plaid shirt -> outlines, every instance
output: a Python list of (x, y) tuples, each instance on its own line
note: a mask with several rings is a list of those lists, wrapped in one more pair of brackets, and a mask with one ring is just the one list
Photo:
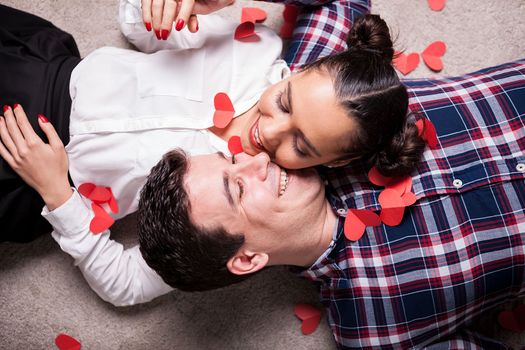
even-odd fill
[[(439, 138), (438, 148), (425, 152), (423, 161), (413, 176), (413, 190), (418, 198), (418, 202), (406, 210), (403, 222), (395, 227), (382, 225), (368, 230), (358, 242), (345, 241), (342, 219), (339, 224), (332, 244), (313, 266), (301, 274), (306, 278), (320, 284), (322, 302), (327, 307), (329, 322), (339, 347), (364, 349), (369, 348), (401, 349), (425, 347), (429, 349), (507, 349), (505, 345), (460, 328), (490, 308), (521, 295), (525, 292), (525, 214), (525, 155), (525, 59), (460, 77), (432, 80), (425, 79), (405, 81), (410, 94), (410, 109), (416, 118), (429, 118), (436, 127)], [(371, 3), (367, 0), (288, 0), (283, 3), (301, 5), (293, 35), (285, 58), (293, 71), (317, 58), (345, 50), (348, 30), (356, 18), (370, 11)], [(343, 217), (350, 208), (380, 210), (377, 198), (382, 189), (371, 185), (362, 164), (354, 163), (342, 169), (320, 169), (328, 184), (327, 193), (334, 209)]]
[[(328, 310), (330, 326), (339, 345), (350, 348), (377, 348), (394, 349), (417, 348), (445, 340), (445, 348), (466, 346), (497, 349), (497, 344), (473, 334), (459, 333), (450, 338), (456, 330), (491, 308), (525, 293), (525, 59), (455, 78), (404, 81), (409, 88), (410, 108), (417, 118), (428, 118), (434, 123), (440, 141), (436, 149), (424, 151), (424, 159), (413, 175), (413, 189), (419, 200), (406, 210), (402, 223), (394, 227), (384, 225), (367, 229), (365, 234), (357, 243), (344, 239), (342, 219), (334, 242), (323, 256), (309, 269), (301, 273), (305, 277), (321, 284), (321, 298)], [(329, 184), (328, 191), (334, 210), (344, 217), (348, 208), (379, 209), (378, 196), (382, 189), (371, 184), (362, 165), (352, 164), (346, 167), (320, 170)]]

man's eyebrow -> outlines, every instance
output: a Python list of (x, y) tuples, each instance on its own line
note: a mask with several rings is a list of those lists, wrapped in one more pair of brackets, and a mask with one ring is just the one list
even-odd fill
[[(224, 171), (222, 175), (223, 179), (224, 193), (232, 209), (234, 208), (234, 202), (233, 198), (231, 194), (229, 183), (229, 175), (225, 172)], [(223, 152), (217, 152), (216, 154), (221, 158), (227, 160), (227, 158), (224, 154)]]
[(229, 183), (229, 175), (225, 172), (223, 172), (223, 178), (224, 192), (227, 199), (233, 210), (234, 206), (234, 202), (233, 198), (231, 194)]

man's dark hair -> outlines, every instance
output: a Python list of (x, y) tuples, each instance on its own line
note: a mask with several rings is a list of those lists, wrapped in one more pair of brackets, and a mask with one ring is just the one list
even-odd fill
[(240, 249), (244, 242), (244, 234), (230, 234), (221, 226), (211, 229), (205, 229), (194, 224), (190, 217), (191, 207), (188, 195), (184, 186), (184, 181), (189, 165), (187, 157), (182, 151), (174, 150), (165, 154), (160, 162), (154, 166), (140, 195), (138, 218), (138, 226), (140, 249), (141, 253), (148, 265), (160, 275), (166, 283), (175, 288), (187, 291), (199, 291), (208, 290), (225, 286), (242, 281), (250, 275), (240, 276), (230, 273), (226, 266), (227, 261)]

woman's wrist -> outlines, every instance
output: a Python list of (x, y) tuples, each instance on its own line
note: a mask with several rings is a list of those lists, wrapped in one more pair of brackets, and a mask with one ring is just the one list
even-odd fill
[(63, 205), (66, 201), (70, 199), (73, 193), (73, 191), (70, 186), (68, 180), (63, 185), (56, 187), (45, 192), (39, 193), (43, 199), (48, 210), (51, 211)]

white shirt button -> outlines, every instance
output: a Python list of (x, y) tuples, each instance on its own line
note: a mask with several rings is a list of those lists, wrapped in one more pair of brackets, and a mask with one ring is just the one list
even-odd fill
[(347, 210), (343, 209), (344, 208), (339, 208), (338, 210), (337, 208), (337, 213), (340, 215), (345, 215), (347, 214)]
[(516, 169), (519, 173), (520, 172), (524, 173), (525, 171), (525, 164), (523, 163), (519, 163), (516, 165)]
[(453, 182), (453, 186), (458, 189), (462, 187), (463, 183), (460, 179), (455, 179)]

